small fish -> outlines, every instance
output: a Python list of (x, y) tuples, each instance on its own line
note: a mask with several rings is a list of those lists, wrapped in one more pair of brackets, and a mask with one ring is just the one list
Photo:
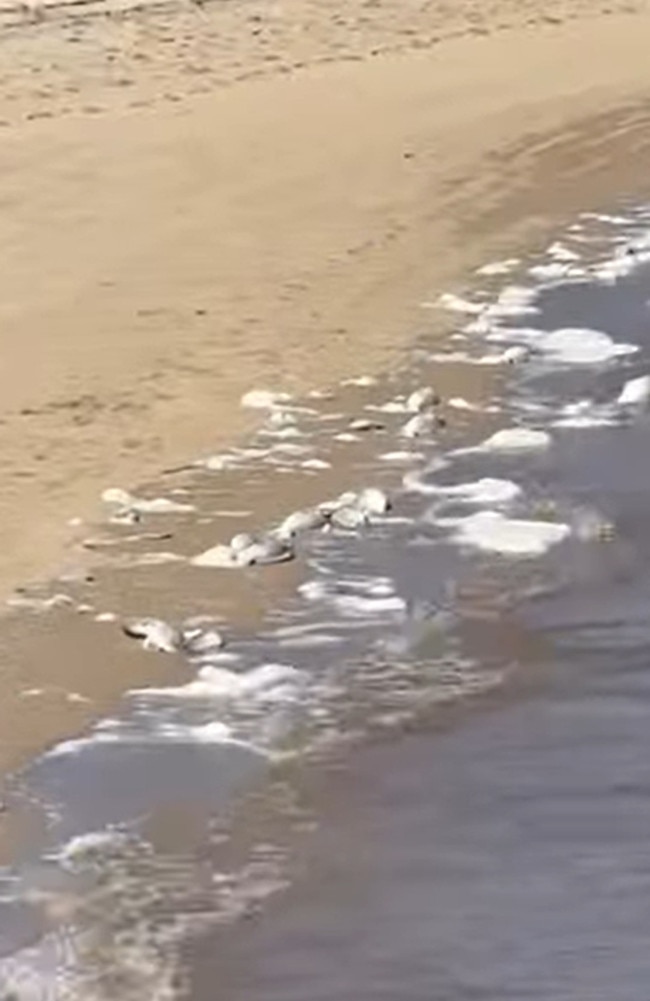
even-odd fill
[(181, 632), (162, 620), (151, 618), (143, 618), (143, 619), (127, 621), (122, 626), (123, 633), (131, 638), (142, 640), (142, 644), (145, 650), (168, 653), (174, 653), (180, 649), (182, 641)]
[(441, 401), (439, 396), (432, 387), (426, 386), (413, 391), (406, 400), (406, 410), (413, 413), (417, 413), (439, 405)]

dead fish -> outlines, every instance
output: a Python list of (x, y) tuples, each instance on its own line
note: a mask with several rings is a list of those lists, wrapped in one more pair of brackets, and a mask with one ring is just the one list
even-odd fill
[(230, 548), (233, 553), (237, 553), (242, 551), (254, 544), (255, 540), (254, 536), (248, 533), (239, 533), (232, 537), (230, 544)]
[(265, 565), (289, 561), (294, 558), (295, 554), (293, 547), (288, 540), (283, 539), (276, 535), (270, 533), (237, 552), (237, 561), (240, 566)]
[(225, 641), (223, 635), (214, 628), (203, 629), (199, 626), (193, 627), (184, 627), (181, 631), (181, 644), (184, 651), (193, 656), (204, 656), (223, 648)]
[(326, 513), (318, 507), (314, 507), (296, 511), (287, 516), (277, 528), (275, 533), (278, 538), (285, 540), (290, 540), (304, 532), (322, 529), (328, 523), (328, 517)]
[(526, 347), (520, 345), (516, 345), (505, 349), (500, 359), (507, 364), (511, 364), (512, 365), (528, 359), (530, 352)]
[(430, 411), (425, 411), (415, 415), (406, 422), (403, 426), (400, 433), (405, 437), (414, 438), (431, 435), (435, 429), (439, 426), (439, 421), (436, 415)]
[(406, 408), (409, 412), (418, 413), (440, 404), (441, 399), (431, 386), (422, 387), (412, 392), (406, 400)]
[(379, 515), (387, 513), (391, 508), (391, 502), (386, 493), (379, 488), (373, 487), (363, 489), (357, 499), (357, 506), (368, 514), (372, 514)]
[(167, 541), (173, 538), (173, 534), (168, 532), (161, 533), (147, 532), (127, 535), (111, 538), (90, 538), (83, 540), (81, 544), (82, 548), (90, 550), (94, 550), (113, 547), (132, 542), (157, 541)]
[(379, 431), (385, 429), (385, 424), (378, 421), (367, 418), (356, 418), (351, 421), (348, 426), (349, 430), (353, 432), (360, 432)]
[(127, 525), (131, 526), (137, 524), (141, 521), (141, 516), (139, 512), (132, 508), (121, 508), (114, 512), (109, 518), (109, 523), (117, 525)]
[(334, 526), (345, 529), (356, 529), (369, 523), (369, 515), (354, 504), (340, 506), (330, 515), (330, 521)]
[(194, 505), (175, 501), (164, 497), (158, 497), (149, 499), (136, 497), (121, 488), (108, 488), (102, 492), (102, 501), (114, 509), (111, 520), (122, 519), (123, 522), (130, 523), (139, 519), (140, 514), (156, 514), (187, 513), (195, 511)]
[(341, 495), (338, 502), (334, 502), (329, 514), (329, 518), (332, 524), (338, 527), (349, 529), (354, 529), (368, 524), (372, 515), (383, 515), (391, 508), (391, 502), (384, 491), (375, 487), (368, 487), (357, 494), (352, 492)]
[(180, 631), (162, 620), (151, 618), (145, 618), (137, 620), (133, 620), (123, 623), (122, 630), (128, 637), (141, 640), (145, 650), (168, 653), (176, 652), (181, 647), (182, 639)]
[(193, 558), (190, 562), (197, 567), (234, 568), (285, 562), (294, 558), (295, 552), (288, 538), (283, 538), (276, 533), (269, 533), (259, 538), (246, 533), (241, 533), (233, 537), (229, 545), (219, 544)]

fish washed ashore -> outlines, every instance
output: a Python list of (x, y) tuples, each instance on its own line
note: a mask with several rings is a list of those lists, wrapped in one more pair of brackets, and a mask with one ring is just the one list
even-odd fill
[[(4, 486), (0, 500), (3, 589), (59, 566), (69, 519), (88, 515), (106, 483), (141, 483), (161, 469), (232, 439), (250, 427), (236, 403), (252, 385), (272, 385), (296, 395), (354, 373), (361, 351), (366, 371), (387, 371), (422, 320), (421, 299), (450, 286), (482, 260), (509, 253), (567, 214), (607, 201), (611, 193), (645, 183), (647, 4), (597, 6), (576, 2), (479, 4), (392, 4), (345, 11), (345, 25), (335, 7), (295, 1), (281, 12), (250, 4), (205, 5), (205, 9), (94, 18), (52, 18), (11, 31), (1, 43), (7, 87), (2, 96), (3, 138), (0, 162), (4, 184), (0, 310), (2, 344), (0, 449), (4, 459)], [(17, 83), (28, 72), (37, 82), (31, 90)]]
[[(283, 61), (299, 41), (256, 5), (144, 14), (26, 25), (3, 41), (22, 68), (39, 65), (32, 113), (5, 93), (3, 234), (6, 266), (0, 274), (2, 344), (0, 445), (6, 460), (6, 489), (0, 498), (1, 588), (14, 590), (0, 624), (3, 657), (0, 767), (6, 778), (0, 825), (0, 942), (2, 987), (22, 998), (199, 997), (214, 971), (187, 984), (186, 945), (260, 912), (296, 880), (296, 844), (320, 824), (312, 795), (323, 766), (370, 742), (429, 725), (443, 710), (505, 699), (532, 642), (517, 620), (521, 602), (551, 601), (630, 557), (616, 504), (600, 503), (596, 473), (610, 438), (642, 448), (650, 390), (641, 301), (648, 259), (646, 209), (648, 162), (647, 5), (599, 12), (581, 3), (511, 4), (502, 0), (476, 31), (473, 4), (460, 4), (462, 27), (404, 43), (411, 5), (386, 3), (376, 17), (401, 42), (371, 49), (360, 23), (350, 33), (358, 50), (339, 49), (331, 6), (316, 54), (244, 80), (197, 73), (198, 47), (180, 54), (172, 37), (245, 63), (261, 34)], [(94, 72), (109, 48), (134, 70), (128, 87)], [(634, 323), (610, 323), (622, 293), (634, 303)], [(438, 29), (447, 16), (435, 1), (417, 12)], [(78, 78), (57, 90), (62, 55)], [(299, 0), (293, 24), (320, 10)], [(233, 19), (226, 44), (219, 18)]]
[[(69, 581), (66, 595), (24, 595), (27, 613), (50, 623), (49, 638), (84, 621), (97, 646), (114, 649), (121, 622), (128, 643), (153, 660), (179, 656), (182, 681), (130, 688), (120, 709), (73, 739), (61, 741), (17, 771), (7, 784), (7, 803), (31, 833), (2, 873), (0, 941), (4, 986), (21, 998), (109, 998), (119, 984), (121, 997), (202, 997), (200, 983), (214, 985), (213, 972), (202, 979), (184, 960), (188, 946), (263, 911), (296, 880), (295, 842), (319, 824), (300, 777), (380, 742), (410, 729), (425, 728), (448, 706), (470, 705), (508, 686), (523, 664), (515, 624), (525, 607), (580, 600), (584, 585), (609, 587), (611, 574), (642, 572), (644, 563), (609, 512), (613, 498), (591, 482), (614, 435), (628, 464), (647, 436), (650, 379), (643, 331), (650, 260), (650, 211), (628, 207), (618, 215), (585, 215), (533, 262), (498, 261), (480, 269), (481, 288), (469, 297), (443, 294), (437, 307), (452, 314), (455, 330), (445, 352), (423, 337), (400, 372), (383, 381), (365, 375), (349, 380), (338, 396), (316, 392), (302, 402), (256, 391), (245, 398), (266, 415), (252, 441), (172, 473), (167, 496), (143, 498), (112, 488), (106, 495), (111, 523), (91, 543), (102, 555), (93, 580)], [(309, 485), (309, 503), (292, 513), (276, 510), (265, 527), (252, 512), (216, 506), (286, 480)], [(444, 369), (468, 386), (470, 373), (514, 371), (511, 387), (490, 379), (474, 398), (449, 394), (442, 405), (432, 379)], [(265, 609), (252, 629), (236, 621), (243, 594), (262, 593)], [(366, 485), (327, 499), (334, 470), (354, 473)], [(167, 600), (174, 616), (127, 618), (122, 610), (144, 603), (161, 612)], [(247, 531), (208, 549), (198, 545), (231, 522)], [(232, 580), (231, 617), (209, 582), (222, 575)], [(89, 592), (107, 602), (112, 581), (112, 609), (91, 606)], [(148, 519), (169, 519), (171, 530), (157, 533)], [(557, 326), (554, 317), (566, 315), (583, 326)], [(223, 961), (223, 949), (211, 947), (209, 964)], [(286, 567), (296, 570), (294, 578), (272, 578)], [(637, 495), (625, 478), (624, 500)]]

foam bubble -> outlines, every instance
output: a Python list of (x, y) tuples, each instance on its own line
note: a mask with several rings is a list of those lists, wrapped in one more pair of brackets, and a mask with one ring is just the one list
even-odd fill
[(580, 260), (580, 254), (566, 246), (566, 245), (559, 241), (554, 241), (548, 248), (547, 253), (557, 261), (568, 262), (576, 262)]
[(551, 360), (559, 363), (579, 365), (602, 364), (615, 358), (637, 352), (638, 346), (615, 342), (607, 333), (587, 328), (562, 328), (551, 332), (542, 338), (539, 344), (540, 351)]
[(441, 497), (459, 501), (466, 504), (483, 505), (494, 505), (509, 504), (521, 496), (522, 491), (519, 485), (509, 480), (486, 477), (477, 480), (450, 486), (432, 487)]
[(271, 409), (281, 403), (285, 403), (290, 401), (290, 397), (288, 394), (269, 390), (254, 389), (247, 392), (243, 395), (240, 402), (243, 407), (258, 409)]
[(521, 262), (519, 258), (511, 258), (489, 263), (477, 269), (476, 274), (483, 276), (493, 276), (506, 274), (518, 266)]
[(397, 451), (384, 453), (379, 456), (380, 460), (385, 462), (399, 464), (403, 463), (407, 464), (424, 458), (423, 453), (408, 451)]
[(617, 401), (620, 406), (641, 406), (647, 404), (650, 399), (650, 376), (645, 375), (626, 381)]
[(536, 289), (525, 286), (512, 285), (504, 288), (499, 295), (496, 302), (484, 309), (485, 315), (490, 320), (537, 313), (539, 309), (535, 304), (538, 294)]
[(456, 312), (479, 315), (483, 310), (485, 306), (462, 298), (452, 293), (443, 293), (438, 300), (438, 305), (445, 309)]
[(570, 534), (570, 528), (567, 524), (532, 520), (510, 519), (499, 512), (490, 510), (479, 512), (463, 519), (454, 520), (455, 527), (454, 538), (458, 543), (487, 552), (499, 553), (505, 555), (535, 556), (542, 555), (551, 548), (566, 539)]
[(550, 447), (552, 440), (550, 435), (545, 431), (519, 427), (500, 429), (481, 443), (478, 447), (481, 451), (508, 452), (542, 451)]

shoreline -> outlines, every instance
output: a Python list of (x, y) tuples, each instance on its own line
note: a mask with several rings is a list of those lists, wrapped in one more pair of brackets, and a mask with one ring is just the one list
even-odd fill
[[(0, 541), (4, 549), (1, 590), (59, 566), (71, 534), (68, 519), (94, 515), (97, 495), (108, 485), (136, 486), (169, 465), (231, 442), (253, 426), (238, 400), (250, 388), (276, 388), (298, 394), (355, 375), (387, 370), (424, 322), (418, 302), (436, 295), (490, 257), (507, 256), (549, 230), (563, 217), (646, 185), (644, 165), (647, 82), (642, 28), (650, 15), (638, 12), (445, 40), (435, 48), (306, 66), (294, 74), (246, 80), (163, 107), (124, 110), (117, 102), (102, 113), (29, 121), (5, 131), (1, 161), (7, 181), (3, 233), (5, 268), (0, 280), (4, 366), (0, 372), (3, 405), (0, 444), (5, 460), (5, 489), (0, 497)], [(589, 53), (608, 50), (610, 58), (595, 64)]]

